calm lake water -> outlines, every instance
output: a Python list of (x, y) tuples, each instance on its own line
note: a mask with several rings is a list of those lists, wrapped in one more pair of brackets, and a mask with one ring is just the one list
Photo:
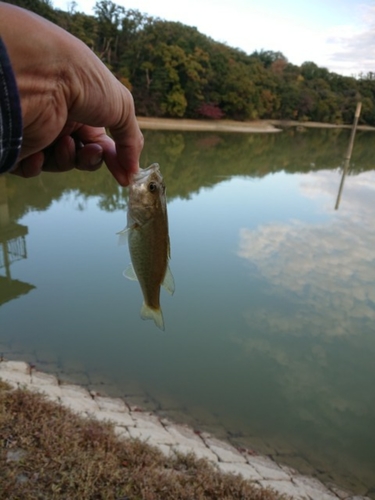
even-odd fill
[(146, 144), (141, 163), (143, 167), (159, 161), (167, 187), (172, 258), (171, 265), (177, 288), (173, 297), (161, 291), (166, 333), (162, 333), (151, 323), (138, 317), (142, 299), (138, 284), (125, 279), (122, 274), (129, 262), (128, 247), (118, 246), (116, 233), (126, 225), (127, 189), (120, 188), (105, 169), (93, 174), (74, 172), (25, 180), (10, 176), (0, 177), (0, 349), (7, 358), (23, 359), (36, 363), (37, 367), (110, 394), (126, 396), (131, 401), (262, 453), (267, 453), (305, 473), (313, 473), (324, 480), (332, 480), (359, 493), (375, 494), (375, 134), (358, 132), (350, 172), (347, 176), (339, 210), (334, 209), (349, 131), (311, 130), (303, 134), (289, 130), (278, 134), (262, 135), (160, 132), (145, 132)]

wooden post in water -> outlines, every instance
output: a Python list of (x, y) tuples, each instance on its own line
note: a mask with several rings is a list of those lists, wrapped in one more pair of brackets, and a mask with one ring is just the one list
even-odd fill
[(359, 118), (361, 111), (362, 103), (358, 101), (357, 105), (354, 118), (351, 134), (347, 151), (346, 155), (344, 158), (344, 164), (342, 176), (338, 194), (335, 207), (335, 211), (339, 208), (340, 201), (346, 175), (348, 170), (351, 157), (354, 143), (355, 136)]

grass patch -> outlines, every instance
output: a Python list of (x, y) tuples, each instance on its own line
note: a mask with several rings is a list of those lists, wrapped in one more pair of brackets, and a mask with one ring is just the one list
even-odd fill
[(167, 458), (156, 449), (137, 440), (120, 440), (116, 437), (112, 425), (78, 417), (60, 405), (46, 400), (43, 396), (23, 390), (10, 390), (5, 383), (0, 381), (0, 499), (15, 500), (48, 499), (159, 500), (194, 500), (209, 499), (274, 500), (281, 497), (268, 490), (260, 489), (233, 475), (220, 474), (206, 461), (196, 459), (192, 456), (179, 456), (175, 458)]

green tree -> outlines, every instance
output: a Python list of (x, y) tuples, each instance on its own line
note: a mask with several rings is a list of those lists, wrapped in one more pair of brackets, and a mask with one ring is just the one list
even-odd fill
[(321, 121), (335, 123), (352, 123), (356, 102), (362, 101), (361, 123), (375, 125), (375, 73), (360, 74), (358, 78), (342, 76), (307, 60), (300, 66), (292, 65), (282, 53), (263, 49), (249, 54), (214, 40), (200, 33), (196, 28), (152, 17), (133, 9), (127, 9), (108, 0), (97, 0), (94, 17), (77, 11), (77, 4), (72, 0), (67, 12), (53, 8), (51, 0), (13, 0), (12, 3), (28, 9), (61, 26), (86, 43), (133, 93), (137, 113), (142, 115), (196, 118), (202, 116), (217, 118), (222, 117), (243, 120), (262, 118), (274, 118)]
[(196, 110), (199, 104), (203, 99), (203, 91), (209, 69), (209, 57), (206, 51), (198, 45), (200, 40), (204, 39), (203, 35), (197, 36), (197, 30), (185, 26), (180, 23), (174, 23), (158, 20), (154, 20), (143, 27), (139, 34), (139, 44), (138, 63), (135, 70), (131, 75), (131, 82), (136, 100), (141, 102), (146, 114), (150, 112), (159, 116), (196, 116)]
[(113, 64), (117, 62), (118, 56), (119, 28), (120, 29), (122, 19), (125, 11), (123, 7), (115, 4), (109, 0), (101, 0), (95, 4), (94, 10), (98, 25), (99, 45), (97, 48), (99, 57), (111, 68)]
[(6, 3), (10, 3), (29, 10), (39, 15), (52, 22), (56, 23), (58, 18), (58, 11), (54, 10), (51, 0), (17, 0), (11, 1), (5, 0)]

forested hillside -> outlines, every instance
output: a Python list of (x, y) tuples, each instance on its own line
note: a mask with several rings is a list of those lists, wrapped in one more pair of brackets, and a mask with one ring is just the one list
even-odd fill
[(149, 16), (133, 9), (126, 9), (108, 0), (97, 1), (94, 16), (78, 12), (73, 0), (69, 12), (54, 9), (48, 1), (38, 0), (16, 0), (11, 3), (30, 9), (64, 28), (84, 41), (131, 91), (135, 100), (137, 114), (141, 116), (199, 118), (247, 120), (272, 118), (316, 121), (340, 124), (352, 122), (357, 100), (362, 100), (362, 114), (359, 123), (375, 125), (375, 73), (362, 74), (356, 77), (347, 77), (329, 71), (309, 61), (297, 66), (290, 63), (282, 53), (264, 50), (250, 54), (217, 42), (201, 33), (195, 28)]

